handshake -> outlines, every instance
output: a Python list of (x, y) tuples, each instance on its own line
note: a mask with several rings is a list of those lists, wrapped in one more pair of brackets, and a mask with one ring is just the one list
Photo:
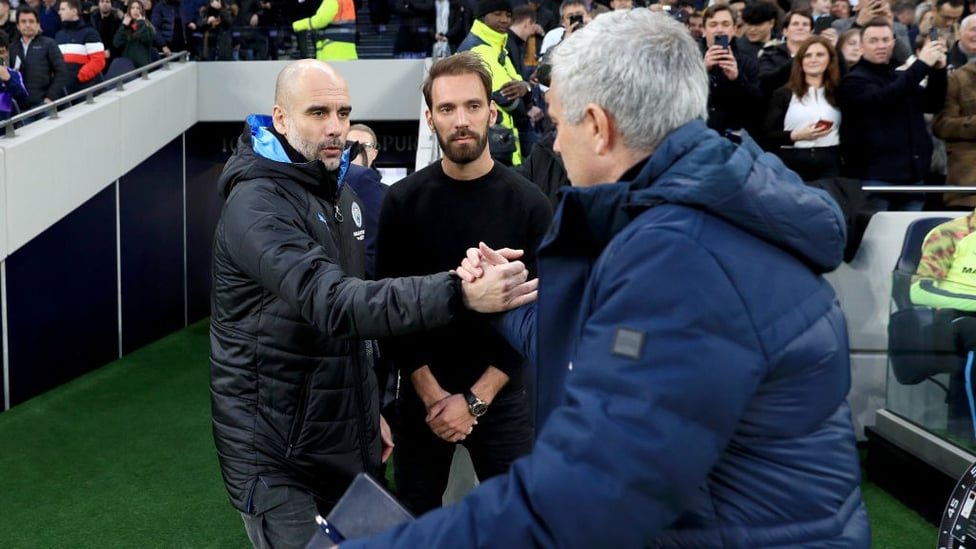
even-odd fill
[(491, 313), (507, 311), (535, 301), (538, 295), (538, 279), (528, 280), (529, 273), (524, 264), (516, 260), (523, 255), (523, 251), (504, 248), (496, 251), (481, 242), (478, 248), (469, 248), (466, 256), (459, 267), (453, 271), (462, 281), (462, 294), (465, 307), (483, 313)]

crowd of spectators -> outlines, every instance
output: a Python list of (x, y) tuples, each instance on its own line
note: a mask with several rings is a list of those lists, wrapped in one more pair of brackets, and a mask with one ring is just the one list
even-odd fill
[[(916, 3), (893, 0), (665, 0), (645, 6), (679, 19), (699, 42), (710, 81), (708, 126), (736, 140), (747, 134), (807, 180), (847, 177), (866, 185), (972, 184), (976, 139), (971, 85), (976, 73), (976, 3), (969, 0), (926, 0)], [(289, 58), (356, 59), (356, 42), (363, 31), (392, 34), (393, 57), (439, 56), (474, 48), (501, 75), (495, 89), (503, 124), (515, 136), (514, 149), (495, 156), (509, 164), (526, 163), (532, 152), (541, 147), (548, 166), (554, 160), (540, 68), (551, 50), (602, 12), (644, 6), (642, 0), (503, 0), (129, 0), (126, 5), (119, 0), (0, 0), (0, 32), (6, 33), (8, 74), (27, 91), (21, 99), (16, 84), (1, 102), (25, 110), (97, 82), (110, 70), (117, 74), (182, 50), (199, 60), (237, 60)], [(869, 204), (876, 209), (972, 208), (976, 197), (947, 193), (944, 204), (933, 195), (871, 194)], [(547, 173), (547, 180), (566, 181)]]

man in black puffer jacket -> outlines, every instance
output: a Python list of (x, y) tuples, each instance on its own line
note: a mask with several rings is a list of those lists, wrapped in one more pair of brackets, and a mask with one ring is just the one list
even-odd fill
[(362, 208), (354, 192), (344, 183), (347, 171), (365, 169), (350, 165), (344, 147), (351, 108), (346, 81), (329, 65), (312, 59), (291, 63), (279, 74), (272, 117), (252, 116), (238, 146), (219, 179), (219, 190), (226, 199), (214, 240), (211, 335), (211, 387), (214, 435), (224, 480), (232, 503), (241, 513), (254, 547), (303, 547), (316, 530), (315, 513), (326, 513), (358, 472), (376, 473), (391, 448), (388, 428), (380, 418), (371, 339), (426, 330), (447, 324), (462, 304), (485, 313), (515, 307), (534, 299), (534, 281), (527, 283), (524, 265), (498, 272), (484, 285), (462, 284), (451, 273), (363, 282), (364, 257)]

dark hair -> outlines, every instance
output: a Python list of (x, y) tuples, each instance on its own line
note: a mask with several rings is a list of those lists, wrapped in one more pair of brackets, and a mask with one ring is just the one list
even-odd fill
[(26, 2), (19, 5), (16, 11), (15, 23), (19, 23), (20, 17), (25, 14), (32, 14), (38, 23), (40, 20), (39, 15), (36, 9), (30, 6)]
[(752, 25), (760, 24), (772, 20), (775, 24), (779, 16), (779, 11), (772, 3), (765, 1), (758, 1), (747, 5), (743, 10), (742, 15), (742, 19), (744, 23)]
[(534, 23), (536, 22), (536, 11), (528, 5), (521, 5), (512, 9), (512, 25), (521, 22), (522, 20), (529, 19)]
[[(0, 29), (0, 48), (5, 48), (3, 49), (9, 48), (9, 38), (8, 34), (4, 31)], [(1, 3), (4, 0), (0, 0)]]
[(432, 88), (434, 80), (442, 76), (458, 76), (468, 74), (475, 74), (481, 79), (485, 92), (486, 98), (490, 103), (492, 94), (492, 83), (491, 74), (487, 66), (480, 56), (470, 51), (465, 51), (440, 59), (432, 64), (422, 86), (422, 90), (428, 110), (433, 108), (432, 99)]
[(828, 55), (828, 65), (823, 77), (824, 95), (829, 104), (836, 106), (835, 91), (840, 82), (840, 71), (838, 55), (830, 40), (818, 35), (813, 35), (803, 42), (793, 58), (790, 77), (786, 86), (801, 100), (807, 93), (809, 89), (802, 66), (804, 56), (812, 45), (819, 44), (826, 48)]
[(891, 24), (886, 19), (882, 18), (875, 18), (871, 20), (861, 28), (861, 34), (863, 40), (863, 35), (866, 30), (870, 28), (879, 27), (883, 27), (887, 28), (893, 32), (893, 28)]
[(81, 14), (81, 5), (80, 0), (60, 0), (61, 3), (65, 3), (70, 8), (75, 10), (79, 14)]
[(811, 10), (793, 10), (786, 13), (783, 18), (783, 25), (784, 29), (788, 27), (794, 17), (799, 16), (807, 18), (810, 22), (811, 30), (813, 27), (813, 16)]
[(953, 7), (964, 7), (964, 0), (936, 0), (935, 6), (937, 10), (939, 8), (944, 4), (948, 4)]
[(726, 4), (714, 4), (703, 11), (703, 23), (707, 23), (711, 19), (719, 12), (724, 11), (728, 12), (731, 16), (733, 23), (737, 18), (737, 14), (734, 8)]

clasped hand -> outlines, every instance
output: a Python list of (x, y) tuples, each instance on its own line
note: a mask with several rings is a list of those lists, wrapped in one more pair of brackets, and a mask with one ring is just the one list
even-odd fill
[(522, 251), (505, 248), (496, 251), (481, 242), (478, 248), (470, 248), (460, 267), (454, 271), (462, 280), (462, 293), (465, 306), (478, 312), (489, 313), (506, 311), (535, 301), (538, 294), (538, 279), (528, 280), (528, 272), (522, 261), (513, 261), (523, 255)]
[(450, 442), (461, 442), (473, 431), (473, 427), (477, 424), (477, 420), (470, 412), (464, 396), (460, 394), (452, 394), (436, 402), (428, 408), (428, 413), (425, 420), (433, 433), (443, 440)]

